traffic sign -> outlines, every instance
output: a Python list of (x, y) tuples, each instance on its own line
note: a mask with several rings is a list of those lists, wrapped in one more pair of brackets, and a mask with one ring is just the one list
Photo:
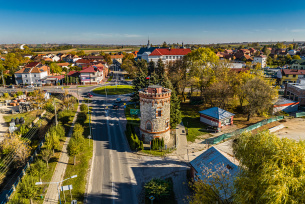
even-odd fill
[(108, 106), (106, 106), (106, 109), (108, 109)]
[(72, 190), (72, 188), (73, 190), (72, 185), (66, 185), (68, 186), (63, 186), (61, 187), (61, 191)]
[(149, 199), (153, 201), (155, 198), (154, 196), (150, 196)]
[(126, 105), (126, 103), (123, 104)]
[(124, 109), (126, 109), (126, 105), (124, 105)]

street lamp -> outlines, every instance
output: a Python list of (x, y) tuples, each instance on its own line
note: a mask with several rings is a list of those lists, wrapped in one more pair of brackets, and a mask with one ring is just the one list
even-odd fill
[(60, 190), (59, 187), (61, 183), (72, 178), (76, 178), (77, 176), (78, 175), (74, 175), (70, 177), (61, 181), (55, 182), (36, 182), (35, 185), (50, 184), (57, 184), (58, 194), (59, 192), (59, 198), (60, 204), (61, 204), (60, 194)]

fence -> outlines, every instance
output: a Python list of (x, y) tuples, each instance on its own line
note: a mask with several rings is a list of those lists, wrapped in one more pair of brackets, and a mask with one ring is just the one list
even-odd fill
[(297, 114), (296, 112), (296, 117), (305, 117), (305, 112), (298, 112)]
[(18, 177), (17, 180), (13, 185), (10, 190), (6, 191), (7, 192), (2, 192), (2, 197), (0, 197), (0, 203), (3, 204), (7, 203), (8, 202), (11, 195), (14, 191), (16, 188), (18, 184), (21, 180), (23, 176), (24, 176), (26, 171), (30, 165), (34, 160), (35, 157), (41, 148), (45, 140), (43, 139), (36, 149), (32, 156), (30, 158), (26, 165), (22, 170), (22, 171)]
[(220, 142), (233, 136), (239, 135), (240, 134), (245, 131), (251, 131), (269, 123), (284, 119), (284, 116), (279, 116), (272, 118), (263, 120), (263, 121), (257, 123), (246, 128), (240, 129), (237, 130), (230, 133), (226, 133), (214, 138), (210, 138), (206, 140), (207, 143), (212, 144), (216, 144)]

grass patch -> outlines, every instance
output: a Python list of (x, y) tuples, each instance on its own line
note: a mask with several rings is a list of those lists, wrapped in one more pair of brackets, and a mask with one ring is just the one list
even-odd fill
[(195, 105), (183, 104), (181, 102), (181, 114), (183, 123), (188, 132), (187, 139), (189, 141), (194, 142), (197, 137), (200, 136), (207, 134), (206, 130), (205, 132), (206, 125), (200, 122), (200, 116), (198, 112), (199, 111), (201, 110), (200, 106)]
[(165, 155), (170, 153), (173, 152), (174, 149), (169, 149), (165, 150), (161, 150), (163, 151), (157, 150), (143, 150), (139, 151), (142, 152), (142, 153), (151, 155), (160, 157), (161, 156), (165, 156)]
[(70, 86), (63, 86), (63, 88), (70, 88)]
[(135, 109), (140, 109), (140, 106), (138, 105), (136, 105), (136, 108), (135, 107), (132, 103), (131, 105), (127, 105), (125, 109), (125, 116), (127, 120), (127, 123), (131, 124), (135, 126), (140, 126), (140, 118), (138, 118), (138, 116), (131, 115), (130, 113), (130, 109)]
[(97, 94), (105, 95), (105, 87), (107, 90), (107, 94), (110, 95), (116, 95), (127, 94), (133, 92), (133, 86), (129, 85), (119, 85), (115, 86), (106, 86), (97, 88), (92, 91)]
[[(12, 118), (16, 119), (18, 116), (19, 120), (22, 116), (25, 120), (25, 123), (23, 124), (28, 125), (34, 120), (38, 117), (40, 116), (43, 111), (44, 110), (34, 110), (29, 112), (23, 113), (15, 114), (7, 116), (5, 116), (3, 117), (5, 121), (6, 122), (10, 122)], [(17, 127), (20, 125), (16, 125)]]
[(112, 80), (113, 76), (110, 76), (107, 80), (107, 82), (110, 82)]
[(79, 87), (77, 88), (87, 87), (96, 86), (94, 85), (81, 85), (76, 87)]

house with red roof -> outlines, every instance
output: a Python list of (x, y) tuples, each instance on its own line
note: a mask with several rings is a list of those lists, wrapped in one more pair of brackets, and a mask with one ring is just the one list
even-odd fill
[(83, 84), (98, 84), (102, 82), (102, 81), (105, 77), (103, 69), (104, 69), (103, 67), (99, 66), (92, 65), (80, 71), (79, 70), (81, 82)]
[(156, 48), (158, 49), (154, 49), (151, 53), (149, 52), (144, 52), (142, 55), (142, 59), (144, 59), (148, 62), (152, 61), (156, 63), (157, 63), (160, 58), (165, 64), (176, 60), (180, 60), (186, 55), (191, 52), (191, 50), (187, 48), (188, 49), (182, 48), (175, 49), (167, 48)]
[[(20, 84), (42, 84), (42, 80), (50, 74), (50, 68), (47, 66), (43, 65), (38, 66), (34, 66), (34, 64), (29, 63), (26, 67), (21, 69), (21, 70), (15, 72), (15, 81), (17, 85)], [(33, 67), (28, 67), (31, 66)], [(32, 65), (29, 65), (30, 64)]]

